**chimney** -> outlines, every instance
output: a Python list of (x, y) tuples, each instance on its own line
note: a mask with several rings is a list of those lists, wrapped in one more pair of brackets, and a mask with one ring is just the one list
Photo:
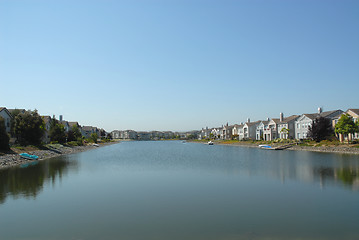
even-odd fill
[(53, 115), (53, 119), (55, 119), (55, 115)]
[(250, 123), (250, 118), (247, 118), (247, 122)]
[(283, 122), (283, 113), (281, 111), (280, 116), (280, 122)]
[(60, 122), (63, 121), (63, 116), (61, 115), (59, 115), (59, 120)]
[(322, 112), (322, 108), (320, 107), (318, 107), (318, 114), (321, 114)]
[(267, 116), (266, 121), (269, 121), (269, 118)]

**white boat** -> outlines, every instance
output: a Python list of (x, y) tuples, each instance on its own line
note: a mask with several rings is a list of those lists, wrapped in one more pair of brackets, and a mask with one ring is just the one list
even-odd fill
[(266, 149), (275, 149), (269, 145), (258, 145), (259, 148)]
[(208, 145), (213, 145), (214, 144), (211, 140), (210, 142), (209, 140)]

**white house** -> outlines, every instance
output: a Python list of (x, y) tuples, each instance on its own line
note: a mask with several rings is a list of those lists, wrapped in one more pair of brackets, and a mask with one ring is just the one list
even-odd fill
[(330, 119), (331, 121), (336, 118), (344, 112), (341, 110), (336, 110), (324, 112), (323, 113), (321, 108), (318, 108), (318, 112), (317, 113), (309, 114), (303, 114), (296, 119), (295, 124), (295, 138), (298, 139), (304, 139), (308, 137), (308, 129), (316, 118), (322, 117)]
[(251, 123), (249, 118), (245, 124), (244, 122), (243, 129), (243, 138), (239, 138), (239, 140), (246, 139), (250, 139), (255, 140), (256, 138), (256, 129), (258, 125), (259, 125), (261, 121), (252, 122)]
[(256, 130), (256, 140), (260, 140), (264, 139), (264, 129), (268, 128), (269, 119), (265, 121), (259, 121), (261, 122), (257, 125)]
[(2, 117), (4, 119), (5, 129), (7, 133), (10, 133), (11, 127), (11, 122), (12, 116), (10, 112), (4, 107), (0, 107), (0, 117)]

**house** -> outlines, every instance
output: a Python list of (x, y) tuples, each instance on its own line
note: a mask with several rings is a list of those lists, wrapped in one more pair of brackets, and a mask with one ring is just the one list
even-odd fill
[(66, 133), (69, 132), (69, 131), (71, 128), (68, 122), (63, 120), (58, 122), (62, 125), (63, 125)]
[(2, 117), (4, 119), (5, 129), (7, 133), (10, 133), (11, 129), (11, 123), (12, 115), (9, 110), (4, 107), (0, 107), (0, 117)]
[(243, 138), (239, 138), (239, 140), (246, 139), (250, 139), (255, 140), (256, 138), (256, 129), (258, 125), (259, 125), (261, 121), (252, 122), (251, 123), (249, 118), (245, 124), (244, 122), (243, 129)]
[(24, 109), (18, 109), (14, 108), (16, 109), (8, 109), (9, 112), (13, 115), (19, 113), (25, 114), (24, 113), (27, 111)]
[(234, 124), (232, 130), (232, 137), (236, 137), (234, 138), (239, 139), (240, 131), (244, 132), (242, 131), (243, 129), (243, 123), (240, 124)]
[(221, 134), (221, 139), (226, 140), (231, 140), (232, 136), (232, 130), (234, 126), (233, 125), (229, 125), (228, 122), (222, 129), (221, 133), (220, 136)]
[(280, 119), (278, 118), (274, 118), (269, 121), (267, 126), (264, 130), (263, 135), (263, 139), (266, 141), (271, 141), (277, 138), (278, 138), (278, 124), (280, 123)]
[(280, 115), (280, 122), (279, 122), (277, 127), (278, 129), (278, 138), (285, 139), (294, 139), (295, 137), (295, 121), (301, 116), (297, 115), (293, 115), (289, 117), (285, 118), (284, 117), (282, 112)]
[(203, 139), (207, 139), (210, 138), (211, 132), (212, 129), (210, 129), (207, 127), (205, 128), (201, 128), (203, 129), (199, 132), (198, 137), (199, 140)]
[[(348, 114), (352, 117), (353, 117), (354, 122), (358, 122), (359, 120), (359, 109), (349, 109), (345, 112)], [(359, 139), (359, 133), (356, 133), (350, 137), (352, 137), (352, 139)]]
[(222, 130), (222, 128), (220, 127), (216, 128), (213, 128), (211, 131), (211, 133), (215, 139), (216, 139), (220, 138)]
[(322, 112), (322, 108), (318, 108), (318, 112), (317, 113), (307, 114), (303, 114), (296, 119), (298, 120), (295, 120), (295, 138), (298, 139), (303, 139), (307, 138), (308, 134), (308, 130), (309, 126), (312, 126), (313, 121), (317, 118), (322, 117), (330, 119), (332, 123), (334, 118), (335, 119), (339, 117), (343, 112), (342, 110), (336, 110), (324, 112)]
[(74, 130), (72, 129), (76, 126), (81, 133), (82, 133), (81, 127), (79, 123), (77, 122), (68, 122), (68, 124), (71, 130)]
[(140, 140), (150, 140), (151, 138), (151, 134), (147, 132), (137, 132), (137, 139)]
[(265, 121), (260, 121), (260, 122), (256, 128), (256, 140), (263, 140), (264, 138), (264, 129), (268, 128), (268, 124), (270, 120), (268, 119)]
[(96, 130), (97, 128), (90, 126), (82, 126), (81, 131), (82, 135), (86, 138), (88, 138), (92, 135), (91, 134), (95, 133), (97, 134)]
[(44, 122), (45, 126), (45, 130), (44, 134), (42, 138), (42, 142), (47, 143), (45, 144), (50, 143), (51, 140), (49, 134), (50, 129), (51, 125), (51, 120), (53, 119), (49, 116), (41, 116)]

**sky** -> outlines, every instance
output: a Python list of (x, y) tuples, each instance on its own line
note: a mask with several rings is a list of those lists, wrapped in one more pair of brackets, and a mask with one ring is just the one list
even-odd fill
[(338, 109), (359, 108), (359, 1), (339, 0), (236, 0), (134, 0), (126, 1), (96, 0), (65, 0), (61, 1), (37, 0), (0, 0), (0, 107), (35, 109), (42, 115), (63, 115), (64, 119), (103, 128), (107, 131), (130, 129), (141, 131), (161, 130), (186, 131), (244, 122), (249, 118), (253, 121), (269, 118), (279, 118), (280, 111), (286, 116), (305, 113), (315, 113), (320, 106), (326, 111)]

